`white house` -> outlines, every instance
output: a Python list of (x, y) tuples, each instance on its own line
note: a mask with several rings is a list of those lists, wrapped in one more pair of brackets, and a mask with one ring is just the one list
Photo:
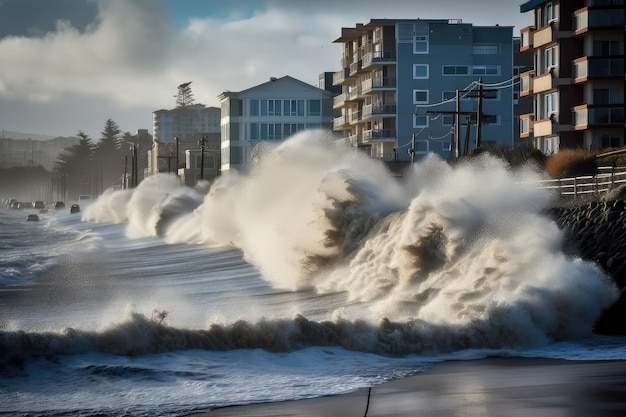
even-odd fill
[(221, 171), (225, 172), (231, 169), (244, 170), (251, 157), (253, 149), (262, 141), (281, 141), (301, 130), (319, 128), (332, 130), (333, 118), (333, 93), (305, 83), (289, 76), (279, 78), (272, 78), (267, 82), (240, 92), (225, 92), (218, 96), (221, 104)]

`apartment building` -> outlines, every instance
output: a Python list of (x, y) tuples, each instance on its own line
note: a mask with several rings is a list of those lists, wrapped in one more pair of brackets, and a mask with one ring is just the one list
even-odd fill
[(533, 111), (521, 116), (521, 137), (532, 138), (536, 147), (546, 154), (555, 153), (564, 148), (603, 148), (624, 146), (624, 25), (624, 0), (531, 0), (520, 5), (521, 13), (532, 12), (534, 16), (534, 24), (521, 30), (522, 50), (530, 50), (534, 56), (534, 69), (521, 75), (522, 87), (521, 94), (533, 97)]
[(333, 115), (332, 100), (334, 94), (288, 76), (280, 78), (271, 77), (269, 81), (240, 92), (225, 92), (218, 96), (221, 104), (221, 172), (232, 170), (245, 171), (248, 163), (252, 160), (255, 147), (265, 141), (281, 141), (302, 130), (319, 128), (332, 131)]
[[(340, 70), (334, 73), (333, 84), (342, 86), (342, 93), (334, 99), (334, 108), (341, 110), (341, 115), (334, 119), (333, 128), (355, 147), (373, 157), (387, 161), (407, 161), (422, 157), (429, 153), (436, 153), (445, 159), (458, 157), (480, 140), (480, 146), (500, 144), (513, 147), (513, 28), (502, 26), (480, 27), (457, 20), (374, 19), (364, 24), (358, 23), (354, 28), (342, 28), (341, 36), (333, 42), (344, 44)], [(482, 78), (482, 85), (477, 84)]]
[(178, 137), (181, 142), (197, 142), (203, 135), (220, 132), (220, 124), (221, 112), (219, 107), (207, 107), (202, 104), (193, 104), (169, 110), (158, 110), (153, 113), (153, 129), (155, 141), (165, 143), (171, 143)]

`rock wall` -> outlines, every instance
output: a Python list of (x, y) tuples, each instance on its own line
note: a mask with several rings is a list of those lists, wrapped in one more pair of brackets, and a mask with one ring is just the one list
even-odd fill
[(560, 207), (551, 209), (550, 213), (557, 223), (565, 232), (567, 237), (566, 250), (586, 260), (595, 262), (609, 275), (613, 278), (622, 292), (618, 301), (596, 322), (595, 333), (618, 335), (626, 335), (626, 204), (622, 199), (605, 202), (595, 202), (573, 207)]

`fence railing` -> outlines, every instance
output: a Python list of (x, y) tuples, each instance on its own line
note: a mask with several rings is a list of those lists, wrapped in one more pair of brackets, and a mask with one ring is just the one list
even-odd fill
[(611, 190), (622, 184), (626, 184), (626, 167), (598, 167), (596, 175), (590, 176), (583, 176), (568, 178), (545, 180), (541, 181), (539, 188), (551, 190), (563, 196), (581, 196), (606, 192)]

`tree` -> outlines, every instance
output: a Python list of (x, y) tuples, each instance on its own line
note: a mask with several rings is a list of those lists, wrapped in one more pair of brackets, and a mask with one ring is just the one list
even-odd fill
[(102, 177), (102, 183), (104, 188), (108, 188), (121, 181), (124, 167), (123, 156), (123, 152), (121, 148), (121, 137), (122, 131), (117, 124), (112, 119), (108, 119), (105, 123), (104, 129), (101, 133), (101, 139), (96, 145), (94, 153), (94, 163), (100, 170)]
[(186, 83), (180, 84), (178, 87), (178, 94), (174, 97), (176, 97), (176, 103), (178, 108), (183, 108), (190, 105), (194, 105), (194, 100), (192, 91), (190, 85), (192, 83), (191, 81)]
[(55, 164), (55, 172), (62, 174), (80, 175), (88, 172), (91, 167), (93, 160), (94, 145), (88, 135), (86, 135), (83, 131), (79, 131), (77, 135), (80, 139), (78, 144), (70, 147), (61, 152)]

